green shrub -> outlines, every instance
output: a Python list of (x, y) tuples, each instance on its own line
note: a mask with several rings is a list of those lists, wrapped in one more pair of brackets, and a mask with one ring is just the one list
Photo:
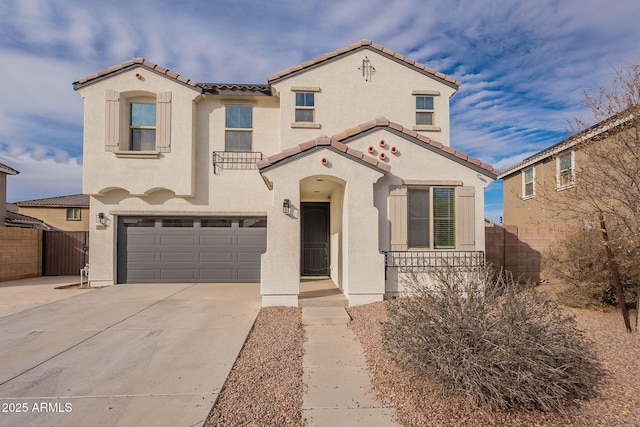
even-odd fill
[(432, 280), (427, 281), (418, 273), (410, 275), (407, 285), (411, 290), (411, 295), (395, 299), (389, 303), (389, 319), (383, 326), (383, 343), (398, 364), (411, 367), (421, 376), (436, 378), (448, 389), (464, 396), (472, 403), (497, 409), (526, 408), (546, 411), (559, 410), (578, 399), (585, 399), (593, 396), (602, 373), (599, 363), (594, 359), (590, 344), (576, 327), (573, 318), (563, 315), (558, 306), (527, 284), (520, 284), (510, 276), (503, 274), (494, 275), (489, 269), (449, 268), (440, 269)]

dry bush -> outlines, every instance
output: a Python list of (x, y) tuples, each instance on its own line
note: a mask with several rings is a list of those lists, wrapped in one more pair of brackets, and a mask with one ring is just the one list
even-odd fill
[(496, 409), (538, 409), (543, 411), (560, 410), (578, 399), (585, 399), (593, 396), (602, 373), (599, 363), (594, 360), (590, 344), (576, 328), (573, 319), (562, 314), (559, 307), (529, 285), (519, 283), (506, 274), (498, 274), (494, 280), (490, 269), (449, 268), (440, 269), (428, 286), (419, 274), (410, 275), (411, 296), (398, 298), (389, 304), (389, 319), (383, 326), (383, 344), (397, 363), (412, 367), (421, 377), (436, 378), (450, 391), (465, 396), (471, 403)]
[[(558, 295), (561, 302), (568, 306), (582, 308), (601, 308), (617, 304), (617, 295), (612, 286), (611, 275), (599, 230), (578, 230), (566, 234), (547, 249), (542, 256), (542, 270), (545, 276), (555, 278), (567, 286)], [(640, 266), (637, 262), (637, 254), (630, 250), (618, 247), (614, 254), (619, 267), (620, 279), (622, 283), (632, 283), (640, 274)], [(629, 295), (626, 301), (633, 301), (633, 296)]]

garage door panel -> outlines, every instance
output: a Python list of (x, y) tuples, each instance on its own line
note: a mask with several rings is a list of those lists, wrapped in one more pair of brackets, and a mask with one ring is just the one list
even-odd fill
[(161, 234), (160, 244), (164, 246), (180, 246), (184, 245), (193, 246), (195, 242), (195, 235), (181, 234), (177, 235), (171, 234)]
[(203, 235), (199, 236), (199, 244), (202, 246), (213, 246), (224, 247), (228, 246), (233, 245), (235, 240), (235, 236), (230, 234), (219, 234)]
[[(120, 218), (118, 232), (118, 282), (259, 282), (261, 256), (266, 250), (266, 227), (250, 228), (239, 226), (244, 219), (231, 219), (165, 218), (146, 219), (153, 227), (141, 227), (124, 226), (123, 221), (139, 222), (140, 218)], [(184, 221), (193, 223), (194, 227), (179, 227)], [(264, 217), (261, 222), (266, 223)]]
[(195, 273), (193, 269), (166, 269), (164, 268), (160, 270), (161, 274), (160, 277), (161, 281), (193, 281), (195, 278)]
[(202, 253), (202, 251), (199, 255), (199, 260), (201, 263), (220, 262), (233, 262), (233, 253), (229, 252), (208, 252)]

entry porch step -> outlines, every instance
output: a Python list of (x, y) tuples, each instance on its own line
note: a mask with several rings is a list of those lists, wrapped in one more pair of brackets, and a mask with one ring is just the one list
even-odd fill
[(300, 291), (298, 299), (298, 307), (339, 307), (344, 308), (348, 307), (348, 299), (330, 278), (322, 277), (305, 277), (301, 279), (300, 287)]

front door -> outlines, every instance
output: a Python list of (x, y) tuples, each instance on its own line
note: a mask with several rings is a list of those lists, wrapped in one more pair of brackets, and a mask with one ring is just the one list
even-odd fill
[(329, 210), (330, 204), (323, 202), (307, 202), (301, 204), (301, 250), (301, 275), (306, 276), (329, 276), (329, 237), (330, 233)]

